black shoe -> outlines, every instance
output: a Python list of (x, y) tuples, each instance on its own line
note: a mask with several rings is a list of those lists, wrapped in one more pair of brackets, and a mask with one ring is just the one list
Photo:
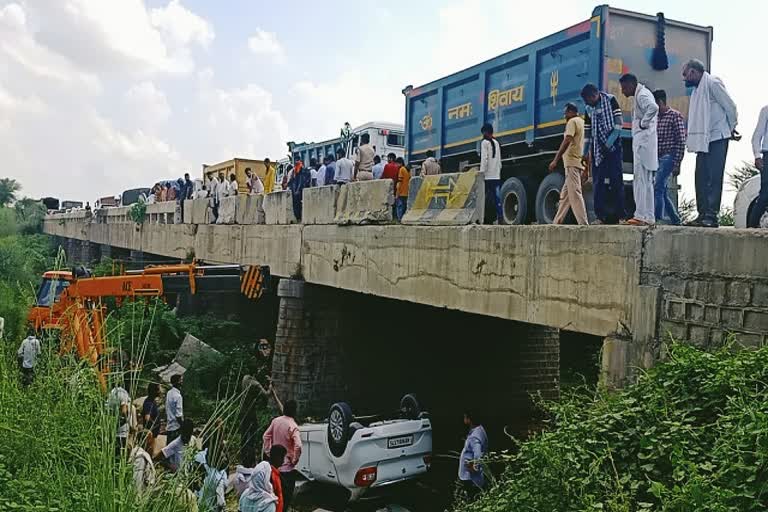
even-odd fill
[(694, 220), (689, 222), (684, 223), (684, 226), (691, 227), (704, 227), (704, 220), (702, 217), (698, 217)]
[(709, 220), (703, 220), (700, 225), (701, 227), (708, 228), (717, 228), (719, 227), (719, 223), (717, 221)]

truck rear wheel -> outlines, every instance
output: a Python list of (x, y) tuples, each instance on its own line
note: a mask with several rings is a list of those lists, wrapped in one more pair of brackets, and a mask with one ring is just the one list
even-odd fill
[(547, 175), (542, 181), (538, 189), (536, 200), (536, 219), (538, 224), (553, 224), (559, 205), (560, 193), (564, 184), (565, 180), (564, 176), (558, 172)]
[(502, 208), (502, 222), (505, 224), (511, 224), (518, 225), (525, 224), (528, 214), (528, 195), (524, 184), (520, 179), (513, 177), (507, 179), (503, 184), (500, 192)]

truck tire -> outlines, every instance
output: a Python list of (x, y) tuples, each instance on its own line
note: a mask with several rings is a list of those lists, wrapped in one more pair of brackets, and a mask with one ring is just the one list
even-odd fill
[(543, 179), (538, 189), (536, 199), (536, 219), (538, 224), (552, 224), (556, 215), (559, 203), (560, 193), (565, 181), (564, 175), (558, 172), (549, 174)]
[(345, 452), (350, 436), (350, 425), (354, 419), (351, 407), (348, 403), (344, 402), (333, 403), (329, 411), (327, 433), (327, 440), (330, 452), (336, 457), (341, 457)]
[(413, 420), (419, 419), (422, 411), (419, 402), (414, 394), (407, 394), (403, 396), (400, 402), (400, 409), (404, 419)]
[(528, 195), (524, 183), (518, 178), (513, 177), (507, 179), (503, 184), (500, 192), (502, 208), (502, 223), (517, 225), (525, 224), (528, 216)]

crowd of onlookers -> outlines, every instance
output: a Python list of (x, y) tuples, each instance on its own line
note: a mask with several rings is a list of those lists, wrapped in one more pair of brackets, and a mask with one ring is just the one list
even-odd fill
[[(239, 451), (233, 448), (234, 432), (227, 429), (221, 415), (212, 419), (201, 429), (197, 429), (193, 420), (184, 414), (183, 375), (177, 374), (170, 378), (171, 386), (162, 402), (158, 383), (149, 383), (141, 408), (135, 406), (126, 387), (117, 383), (111, 390), (106, 401), (108, 409), (117, 415), (117, 425), (115, 454), (118, 459), (126, 458), (132, 467), (135, 486), (140, 493), (151, 493), (156, 489), (159, 469), (170, 474), (179, 474), (178, 491), (191, 510), (221, 512), (225, 510), (227, 494), (235, 493), (239, 502), (239, 512), (288, 512), (293, 498), (297, 476), (295, 469), (301, 455), (301, 439), (296, 421), (297, 403), (291, 399), (282, 404), (270, 384), (265, 386), (251, 376), (243, 377), (242, 392), (238, 398), (239, 413), (229, 417), (237, 417), (239, 436)], [(263, 435), (259, 436), (259, 416), (270, 401), (281, 414), (273, 419)], [(239, 452), (239, 462), (230, 473), (231, 457), (234, 451)], [(259, 351), (268, 353), (272, 350), (268, 341), (260, 340)], [(165, 409), (165, 429), (161, 428), (160, 403)]]
[[(361, 143), (353, 158), (349, 158), (343, 149), (339, 149), (335, 155), (331, 154), (326, 155), (321, 162), (313, 158), (306, 167), (302, 160), (297, 160), (293, 166), (289, 164), (283, 177), (282, 187), (292, 192), (294, 212), (299, 221), (302, 216), (302, 198), (304, 189), (317, 186), (342, 185), (355, 181), (392, 180), (395, 194), (394, 217), (401, 221), (406, 209), (412, 171), (402, 157), (398, 157), (393, 153), (388, 154), (386, 164), (375, 152), (368, 134), (362, 134), (360, 139)], [(431, 150), (427, 155), (427, 160), (420, 166), (423, 175), (440, 174), (440, 166)]]

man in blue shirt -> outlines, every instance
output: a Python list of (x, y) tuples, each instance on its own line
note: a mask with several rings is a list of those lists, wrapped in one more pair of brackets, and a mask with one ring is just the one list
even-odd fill
[(464, 416), (464, 424), (470, 430), (460, 457), (458, 476), (464, 490), (470, 499), (474, 499), (485, 486), (485, 479), (482, 466), (480, 460), (488, 454), (488, 438), (485, 430), (475, 412), (466, 409)]

